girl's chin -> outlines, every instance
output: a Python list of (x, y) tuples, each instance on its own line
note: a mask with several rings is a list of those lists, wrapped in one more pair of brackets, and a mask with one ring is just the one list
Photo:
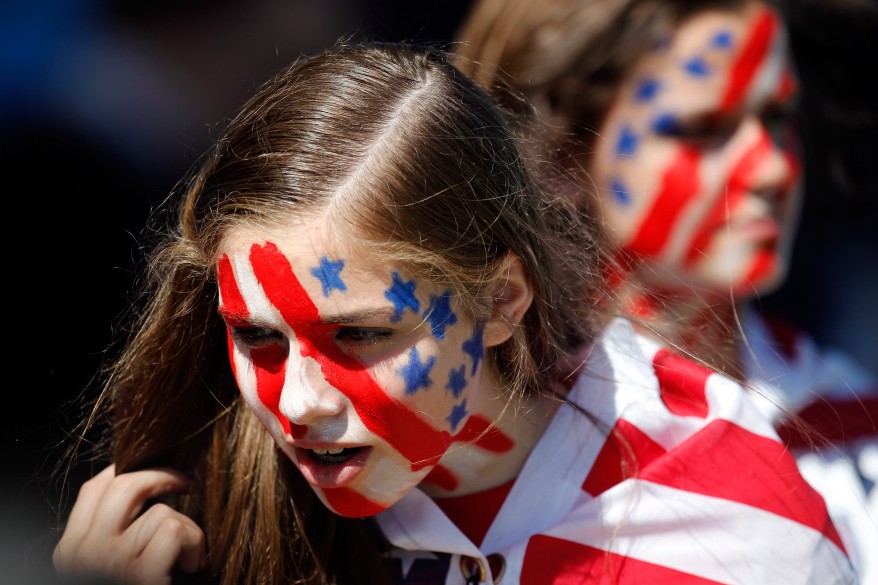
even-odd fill
[(360, 518), (373, 516), (382, 512), (388, 508), (394, 503), (380, 503), (371, 500), (353, 488), (343, 488), (315, 489), (324, 504), (333, 512), (338, 515), (351, 518)]

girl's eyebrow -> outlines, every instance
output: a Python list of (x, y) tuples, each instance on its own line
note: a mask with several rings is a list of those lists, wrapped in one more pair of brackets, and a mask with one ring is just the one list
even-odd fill
[(335, 324), (339, 325), (369, 321), (378, 318), (389, 320), (396, 313), (392, 307), (380, 307), (382, 308), (366, 309), (357, 311), (342, 313), (323, 315), (319, 316), (322, 323), (329, 324)]
[(224, 319), (228, 321), (249, 322), (251, 317), (248, 313), (241, 313), (233, 311), (222, 306), (219, 306), (217, 310), (218, 314)]

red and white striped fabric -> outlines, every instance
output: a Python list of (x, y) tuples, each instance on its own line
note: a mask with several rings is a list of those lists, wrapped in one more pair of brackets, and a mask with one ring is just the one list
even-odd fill
[(568, 396), (592, 416), (561, 405), (512, 487), (479, 546), (467, 539), (426, 494), (416, 489), (376, 519), (395, 549), (391, 553), (401, 583), (602, 584), (819, 584), (856, 583), (855, 575), (821, 497), (805, 482), (771, 426), (734, 382), (673, 355), (634, 333), (628, 321), (615, 321), (591, 350), (586, 367)]
[[(863, 585), (878, 585), (878, 427), (878, 380), (847, 355), (831, 348), (821, 348), (806, 334), (786, 324), (751, 311), (746, 313), (742, 322), (746, 339), (747, 373), (757, 407), (773, 422), (783, 440), (791, 449), (805, 478), (824, 498), (831, 516)], [(797, 418), (792, 420), (787, 413), (794, 413)]]

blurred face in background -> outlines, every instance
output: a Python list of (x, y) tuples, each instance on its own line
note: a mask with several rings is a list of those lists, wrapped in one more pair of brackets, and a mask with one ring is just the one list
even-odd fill
[(752, 2), (738, 12), (704, 11), (683, 22), (668, 40), (640, 59), (621, 88), (602, 125), (589, 169), (598, 193), (599, 209), (613, 240), (636, 257), (648, 285), (668, 290), (683, 290), (694, 285), (701, 294), (714, 292), (728, 298), (730, 291), (736, 300), (773, 289), (784, 279), (798, 215), (800, 166), (795, 153), (796, 141), (788, 120), (797, 86), (790, 64), (785, 30), (777, 14), (762, 3)]

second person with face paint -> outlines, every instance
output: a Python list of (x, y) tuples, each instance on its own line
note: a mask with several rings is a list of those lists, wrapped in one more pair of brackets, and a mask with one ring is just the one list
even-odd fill
[(867, 371), (839, 352), (819, 349), (808, 336), (760, 315), (750, 301), (775, 289), (785, 278), (801, 200), (799, 146), (791, 121), (798, 88), (783, 21), (771, 3), (749, 0), (478, 0), (458, 34), (459, 66), (485, 85), (512, 84), (531, 98), (550, 128), (548, 139), (557, 161), (568, 169), (567, 192), (586, 212), (599, 215), (618, 254), (619, 268), (609, 275), (628, 314), (640, 322), (640, 331), (682, 354), (696, 355), (747, 383), (755, 402), (798, 456), (803, 472), (825, 497), (864, 583), (878, 583), (878, 489), (878, 470), (870, 461), (878, 455), (878, 383)]
[(659, 582), (716, 583), (853, 583), (850, 564), (821, 500), (802, 478), (773, 430), (730, 379), (671, 354), (602, 311), (604, 250), (590, 223), (536, 181), (509, 116), (436, 50), (395, 45), (342, 45), (296, 63), (263, 86), (235, 117), (174, 204), (176, 219), (152, 257), (151, 288), (126, 348), (112, 366), (94, 415), (108, 422), (112, 463), (82, 487), (54, 554), (61, 575), (97, 575), (126, 583), (170, 583), (185, 575), (199, 583), (264, 584)]

